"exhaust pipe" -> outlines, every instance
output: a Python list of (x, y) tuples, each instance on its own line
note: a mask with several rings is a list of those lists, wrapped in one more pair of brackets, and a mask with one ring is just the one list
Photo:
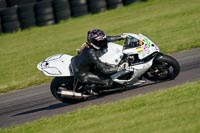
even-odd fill
[(61, 94), (61, 97), (66, 98), (78, 99), (82, 99), (90, 97), (90, 95), (85, 95), (81, 93), (73, 92), (75, 91), (71, 91), (62, 90), (62, 91), (57, 93)]

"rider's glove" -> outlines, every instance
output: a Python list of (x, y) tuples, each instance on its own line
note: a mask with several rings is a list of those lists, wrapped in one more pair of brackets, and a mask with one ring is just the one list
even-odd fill
[(123, 34), (120, 36), (124, 39), (125, 39), (129, 36), (127, 34)]
[(118, 69), (118, 71), (127, 70), (129, 66), (129, 65), (126, 61), (125, 63), (121, 64)]

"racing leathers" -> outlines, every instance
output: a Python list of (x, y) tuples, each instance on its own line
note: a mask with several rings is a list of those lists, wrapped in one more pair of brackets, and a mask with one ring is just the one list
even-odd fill
[[(111, 80), (109, 75), (113, 74), (113, 73), (117, 72), (118, 68), (118, 66), (116, 66), (110, 65), (101, 61), (100, 60), (98, 54), (99, 51), (93, 48), (89, 44), (89, 46), (84, 48), (79, 54), (72, 58), (72, 68), (75, 75), (82, 83), (91, 84), (96, 84), (101, 86), (102, 87), (108, 87), (112, 85), (112, 80)], [(110, 42), (119, 41), (123, 39), (121, 36), (107, 36), (107, 42)], [(96, 74), (99, 73), (100, 73), (104, 75), (104, 76), (98, 76), (101, 74)], [(106, 77), (108, 78), (105, 78)]]

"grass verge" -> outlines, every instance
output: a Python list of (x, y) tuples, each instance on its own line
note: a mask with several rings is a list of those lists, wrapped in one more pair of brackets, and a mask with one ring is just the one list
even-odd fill
[(141, 95), (116, 102), (103, 105), (94, 106), (85, 108), (69, 113), (55, 116), (51, 118), (44, 118), (33, 122), (18, 126), (5, 129), (0, 129), (0, 133), (48, 133), (46, 132), (61, 133), (67, 132), (74, 133), (103, 133), (101, 132), (110, 133), (114, 132), (117, 133), (130, 133), (134, 132), (139, 133), (178, 133), (198, 133), (200, 130), (200, 111), (200, 81), (194, 82), (168, 89), (155, 92), (149, 94)]
[(167, 53), (177, 52), (178, 51), (191, 48), (200, 47), (200, 6), (199, 0), (153, 0), (149, 0), (146, 2), (138, 2), (128, 6), (104, 12), (99, 14), (89, 15), (78, 18), (73, 18), (56, 25), (44, 27), (37, 27), (11, 34), (4, 34), (0, 35), (0, 58), (1, 62), (0, 67), (0, 93), (2, 93), (17, 89), (49, 82), (51, 78), (46, 77), (40, 72), (36, 68), (37, 63), (43, 60), (50, 55), (60, 53), (65, 53), (75, 55), (75, 49), (79, 47), (85, 39), (86, 33), (89, 29), (100, 28), (104, 30), (109, 35), (113, 35), (120, 34), (124, 32), (143, 33), (151, 38), (160, 48), (162, 52)]

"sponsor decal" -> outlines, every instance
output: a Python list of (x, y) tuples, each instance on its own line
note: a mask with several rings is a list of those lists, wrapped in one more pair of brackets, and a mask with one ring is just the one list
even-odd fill
[(142, 47), (138, 47), (136, 48), (137, 52), (142, 52), (143, 50), (143, 48)]

